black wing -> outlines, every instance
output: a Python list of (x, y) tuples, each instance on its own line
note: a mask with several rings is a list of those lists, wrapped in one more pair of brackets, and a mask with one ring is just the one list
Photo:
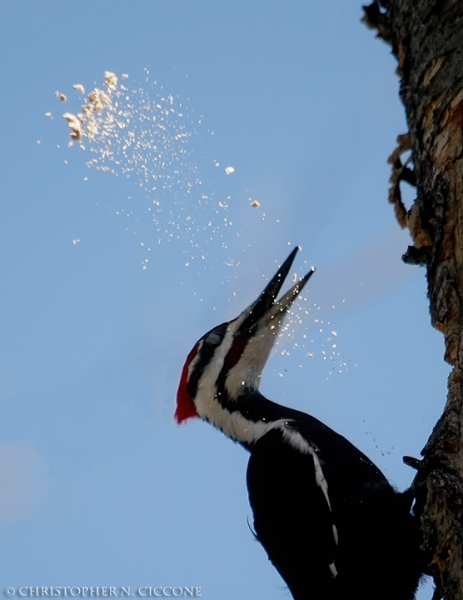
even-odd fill
[(255, 532), (272, 562), (288, 586), (295, 600), (322, 597), (326, 599), (331, 597), (329, 590), (335, 594), (337, 574), (335, 561), (337, 534), (326, 488), (324, 488), (322, 466), (315, 448), (311, 446), (309, 452), (304, 452), (292, 445), (282, 429), (276, 427), (263, 436), (252, 449), (247, 472), (247, 483), (250, 503), (253, 511)]
[(351, 596), (359, 600), (391, 600), (412, 600), (422, 570), (422, 560), (417, 519), (410, 514), (410, 503), (405, 494), (397, 494), (374, 464), (349, 442), (327, 428), (320, 432), (312, 423), (309, 431), (306, 423), (293, 423), (289, 421), (270, 430), (252, 447), (247, 474), (247, 482), (250, 502), (254, 516), (254, 528), (271, 561), (287, 584), (295, 600), (344, 600)]

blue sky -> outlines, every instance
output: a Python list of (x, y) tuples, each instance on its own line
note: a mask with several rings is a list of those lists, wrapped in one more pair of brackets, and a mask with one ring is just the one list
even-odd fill
[[(196, 421), (180, 427), (173, 423), (174, 399), (183, 362), (196, 340), (213, 326), (237, 315), (261, 290), (294, 245), (302, 246), (293, 269), (301, 276), (313, 263), (317, 268), (265, 372), (261, 390), (271, 398), (314, 414), (362, 449), (400, 489), (406, 489), (414, 473), (401, 463), (404, 453), (417, 457), (444, 405), (448, 370), (442, 359), (443, 341), (430, 325), (424, 270), (404, 265), (400, 259), (410, 240), (399, 230), (386, 197), (389, 173), (386, 159), (406, 127), (390, 50), (360, 23), (361, 3), (257, 0), (228, 2), (197, 1), (4, 1), (0, 4), (2, 60), (2, 200), (0, 204), (0, 271), (3, 309), (0, 315), (0, 473), (1, 587), (40, 586), (201, 586), (202, 598), (285, 598), (287, 591), (248, 528), (251, 517), (245, 485), (246, 452), (207, 425)], [(102, 142), (86, 140), (69, 148), (69, 131), (62, 113), (79, 111), (84, 99), (71, 86), (102, 87), (105, 70), (118, 74), (119, 111), (127, 111), (135, 138), (147, 141), (136, 154), (121, 153), (118, 164), (102, 160)], [(62, 104), (53, 93), (65, 93), (69, 100)], [(85, 166), (96, 157), (99, 168)], [(184, 132), (184, 144), (174, 137)]]

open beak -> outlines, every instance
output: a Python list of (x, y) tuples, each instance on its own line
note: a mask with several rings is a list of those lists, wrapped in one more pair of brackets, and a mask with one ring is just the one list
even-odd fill
[(237, 333), (252, 333), (254, 328), (263, 321), (267, 322), (276, 318), (279, 326), (284, 316), (315, 271), (314, 267), (287, 292), (280, 300), (276, 300), (278, 295), (291, 267), (299, 247), (295, 247), (256, 301), (247, 308), (241, 316), (247, 315), (239, 326)]

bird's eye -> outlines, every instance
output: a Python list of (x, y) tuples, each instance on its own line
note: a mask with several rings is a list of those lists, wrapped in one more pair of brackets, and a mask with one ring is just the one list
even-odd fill
[(225, 335), (227, 327), (226, 322), (210, 331), (204, 338), (205, 344), (216, 347), (220, 345)]
[(222, 340), (223, 336), (220, 335), (218, 331), (214, 331), (210, 333), (209, 333), (205, 340), (206, 343), (212, 345), (216, 346), (219, 345)]

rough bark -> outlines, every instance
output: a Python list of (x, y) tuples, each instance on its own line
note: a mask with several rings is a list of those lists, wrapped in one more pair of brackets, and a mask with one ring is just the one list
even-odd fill
[[(429, 560), (429, 570), (436, 582), (436, 597), (442, 596), (448, 600), (463, 600), (463, 301), (463, 0), (377, 0), (365, 8), (364, 23), (377, 30), (378, 36), (389, 44), (398, 61), (398, 74), (400, 78), (400, 95), (406, 111), (409, 131), (398, 139), (398, 147), (391, 156), (392, 172), (389, 199), (393, 205), (400, 225), (409, 228), (413, 242), (402, 258), (405, 262), (426, 265), (432, 325), (443, 333), (445, 341), (445, 359), (453, 368), (448, 381), (448, 396), (444, 411), (422, 452), (423, 459), (419, 464), (414, 486), (417, 500), (416, 512), (420, 515), (424, 549)], [(400, 183), (405, 180), (416, 186), (417, 197), (408, 211), (401, 200)], [(403, 153), (410, 151), (408, 162), (403, 160)]]

